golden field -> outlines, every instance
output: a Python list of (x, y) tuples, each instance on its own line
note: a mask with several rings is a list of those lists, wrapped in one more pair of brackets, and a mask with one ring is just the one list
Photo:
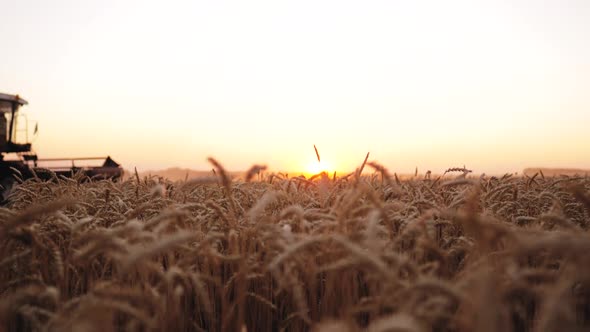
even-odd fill
[(363, 164), (358, 171), (342, 178), (323, 175), (308, 178), (262, 173), (257, 165), (241, 180), (232, 179), (219, 163), (211, 159), (216, 175), (180, 182), (157, 177), (133, 176), (121, 182), (88, 180), (80, 174), (70, 179), (49, 175), (50, 180), (30, 179), (13, 189), (8, 205), (0, 208), (0, 331), (468, 331), (587, 331), (590, 327), (590, 178), (575, 176), (550, 177), (538, 172), (530, 176), (476, 177), (457, 167), (442, 177), (420, 175), (402, 180), (376, 163)]

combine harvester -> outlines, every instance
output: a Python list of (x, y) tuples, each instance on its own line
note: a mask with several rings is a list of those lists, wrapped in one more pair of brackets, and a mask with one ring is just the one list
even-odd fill
[[(54, 175), (44, 170), (50, 170), (58, 176), (72, 177), (80, 172), (92, 179), (118, 179), (124, 174), (121, 166), (109, 157), (73, 158), (60, 158), (40, 159), (32, 150), (32, 146), (28, 139), (28, 121), (25, 114), (19, 114), (19, 108), (29, 103), (17, 95), (12, 95), (0, 93), (0, 184), (1, 202), (5, 201), (15, 181), (17, 176), (25, 180), (34, 176), (34, 171), (40, 178), (49, 179)], [(88, 166), (91, 161), (99, 162), (101, 166)], [(18, 121), (23, 116), (25, 121), (19, 128)], [(18, 142), (17, 137), (24, 136), (24, 142)], [(66, 161), (68, 165), (58, 165)], [(45, 167), (40, 167), (40, 165), (52, 165)]]

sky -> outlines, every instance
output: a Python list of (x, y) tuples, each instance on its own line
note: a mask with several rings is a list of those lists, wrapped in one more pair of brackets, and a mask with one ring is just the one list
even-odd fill
[(590, 0), (451, 1), (341, 1), (224, 1), (0, 0), (0, 92), (19, 94), (30, 102), (23, 110), (40, 128), (32, 143), (41, 158), (60, 157), (110, 156), (128, 169), (149, 170), (176, 166), (208, 170), (207, 157), (214, 156), (230, 170), (243, 170), (255, 163), (268, 165), (272, 170), (307, 171), (316, 158), (312, 145), (316, 144), (323, 160), (340, 172), (353, 171), (370, 151), (372, 159), (399, 173), (431, 170), (435, 173), (463, 165), (477, 172), (495, 173), (514, 172), (529, 166), (590, 168)]

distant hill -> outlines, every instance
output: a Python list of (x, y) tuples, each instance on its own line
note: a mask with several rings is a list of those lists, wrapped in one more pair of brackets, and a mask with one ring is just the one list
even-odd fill
[(586, 176), (590, 175), (590, 169), (585, 169), (563, 168), (538, 168), (532, 167), (530, 168), (524, 168), (523, 174), (527, 175), (532, 176), (536, 173), (541, 172), (546, 176), (557, 176), (561, 175), (574, 176), (576, 175), (581, 176)]
[[(142, 178), (146, 176), (158, 176), (174, 181), (189, 179), (213, 175), (213, 172), (210, 170), (206, 171), (202, 170), (196, 170), (185, 168), (172, 167), (174, 168), (170, 168), (161, 170), (151, 170), (140, 172), (138, 172), (139, 176)], [(228, 172), (231, 177), (238, 177), (244, 174), (244, 172)], [(128, 176), (134, 176), (134, 171), (126, 170), (125, 175)]]

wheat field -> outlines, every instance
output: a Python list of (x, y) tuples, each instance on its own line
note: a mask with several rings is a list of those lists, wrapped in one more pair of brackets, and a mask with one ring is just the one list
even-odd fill
[(161, 178), (133, 176), (123, 181), (92, 181), (79, 174), (69, 179), (39, 169), (38, 177), (24, 181), (13, 190), (8, 204), (0, 209), (0, 331), (444, 331), (586, 331), (590, 329), (590, 179), (583, 177), (512, 176), (492, 177), (470, 175), (466, 169), (453, 168), (441, 178), (428, 174), (402, 179), (376, 163), (366, 162), (354, 173), (341, 177), (323, 174), (308, 178), (263, 173), (263, 166), (254, 166), (243, 179), (231, 179), (220, 163), (210, 160), (215, 170), (210, 177), (174, 182)]

